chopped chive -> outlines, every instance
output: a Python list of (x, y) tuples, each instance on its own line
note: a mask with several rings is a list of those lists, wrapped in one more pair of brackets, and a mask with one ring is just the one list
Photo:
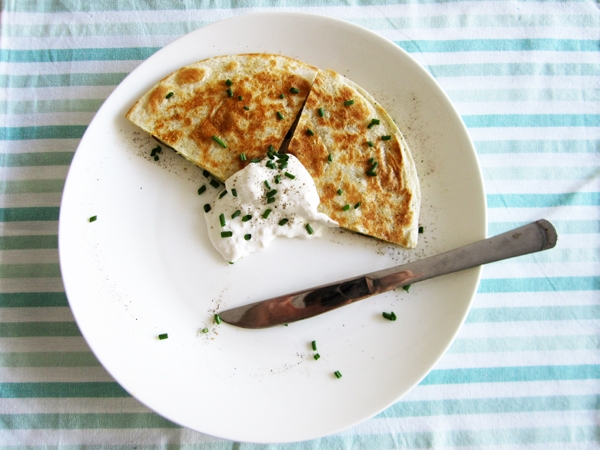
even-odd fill
[(321, 106), (318, 110), (319, 115), (320, 117), (324, 117), (325, 113), (323, 108)]
[(229, 79), (228, 78), (225, 82), (225, 84), (228, 86), (230, 86), (234, 83)]
[(244, 154), (246, 153), (241, 153), (239, 156), (240, 160), (242, 161), (246, 161), (247, 159), (246, 155)]
[(221, 232), (221, 237), (223, 238), (227, 238), (232, 237), (233, 233), (230, 231), (223, 231), (225, 232)]
[(276, 175), (275, 178), (275, 183), (278, 184), (280, 183), (280, 175)]
[(270, 209), (266, 209), (262, 215), (263, 218), (266, 219), (267, 219), (270, 214), (272, 210)]
[(274, 203), (276, 200), (276, 198), (274, 197), (268, 197), (267, 200), (267, 204)]
[(371, 122), (372, 123), (375, 125), (376, 125), (380, 124), (380, 120), (375, 118), (373, 118)]
[(163, 340), (168, 338), (168, 333), (163, 333), (158, 335), (159, 340)]
[(375, 162), (375, 158), (373, 157), (371, 157), (368, 162), (370, 163), (368, 164), (373, 164)]
[(409, 290), (411, 286), (411, 284), (407, 284), (409, 285), (403, 286), (403, 289), (407, 292), (409, 292)]
[(381, 136), (381, 139), (384, 141), (391, 140), (391, 135), (383, 135), (385, 136)]
[(338, 195), (342, 195), (343, 192), (342, 189), (338, 189), (337, 192)]
[(278, 153), (279, 160), (280, 159), (284, 161), (287, 161), (289, 159), (289, 155), (285, 153)]
[(208, 328), (203, 328), (202, 331), (204, 333), (208, 333), (209, 329), (208, 331)]
[(424, 228), (423, 226), (419, 226), (418, 229), (418, 233), (421, 234), (424, 232)]
[(205, 213), (207, 213), (211, 210), (211, 206), (210, 204), (206, 204), (205, 203), (204, 208)]
[(282, 99), (286, 97), (285, 96), (282, 92), (279, 97)]
[(316, 360), (320, 359), (320, 357), (319, 353), (315, 353), (313, 356), (314, 359)]
[(231, 192), (233, 197), (237, 197), (237, 190), (234, 188), (232, 188)]
[(309, 235), (312, 235), (314, 231), (313, 230), (313, 229), (310, 224), (306, 224), (306, 226), (305, 227)]
[(276, 166), (274, 162), (270, 161), (266, 163), (266, 166), (271, 169), (276, 169)]
[(385, 318), (391, 321), (395, 321), (397, 318), (397, 317), (394, 312), (388, 313), (383, 311), (382, 316)]
[(283, 114), (279, 111), (276, 112), (277, 117), (279, 120), (283, 120), (284, 118)]
[(274, 146), (273, 145), (269, 145), (268, 147), (268, 151), (272, 152), (270, 153), (278, 154)]
[(167, 99), (171, 98), (174, 94), (173, 92), (169, 92), (166, 96), (165, 98)]
[(274, 160), (275, 157), (272, 151), (271, 150), (267, 150), (267, 156), (270, 160)]
[(221, 324), (221, 319), (219, 315), (220, 314), (215, 314), (214, 316), (214, 320), (216, 324)]
[(89, 222), (93, 222), (97, 220), (97, 215), (93, 215), (95, 216), (91, 216), (89, 219)]
[(206, 185), (202, 185), (198, 190), (198, 195), (204, 194), (203, 193), (207, 190)]
[(233, 92), (231, 88), (230, 88), (226, 90), (228, 97), (231, 97), (229, 98), (233, 97)]
[(312, 350), (315, 351), (317, 350), (317, 345), (315, 340), (314, 339), (311, 343)]
[(377, 173), (373, 170), (369, 170), (366, 172), (368, 176), (377, 176)]
[(225, 190), (220, 193), (218, 198), (220, 199), (225, 196), (228, 192), (229, 191)]
[(375, 160), (372, 164), (371, 170), (375, 170), (377, 168), (378, 164), (377, 160), (376, 162)]
[(224, 214), (222, 214), (224, 213), (220, 214), (219, 219), (219, 220), (222, 228), (223, 227), (226, 225), (226, 222)]
[(354, 205), (354, 209), (356, 209), (360, 207), (361, 206), (361, 202), (359, 202)]
[(350, 209), (350, 205), (348, 204), (346, 204), (343, 208), (342, 207), (343, 211), (348, 211)]
[(249, 107), (245, 105), (244, 107), (243, 105), (243, 109), (247, 111), (251, 110), (250, 109)]
[(262, 160), (259, 158), (253, 158), (251, 161), (251, 163), (258, 163)]
[(268, 197), (272, 197), (276, 195), (278, 191), (275, 189), (273, 189), (271, 190), (266, 193), (267, 198)]
[(151, 152), (150, 156), (153, 157), (155, 156), (157, 152), (156, 148), (153, 148)]
[(268, 181), (269, 180), (264, 180), (264, 183), (267, 188), (267, 189), (271, 189), (271, 187)]
[(354, 104), (354, 100), (352, 99), (344, 101), (344, 105), (346, 106), (350, 106), (350, 105)]
[(328, 162), (332, 162), (333, 158), (332, 154), (329, 154), (327, 160), (328, 158)]
[(291, 87), (290, 90), (291, 93), (298, 94), (300, 92), (299, 89), (298, 89), (295, 87)]
[(251, 234), (246, 234), (245, 236), (244, 234), (244, 239), (247, 241), (251, 239)]
[(314, 134), (314, 132), (309, 128), (306, 130), (306, 134), (309, 136), (313, 136)]
[(203, 170), (203, 176), (207, 178), (210, 176), (210, 172), (206, 171), (208, 170)]
[(373, 147), (374, 145), (375, 144), (371, 141), (367, 141), (367, 145), (370, 147)]
[(282, 169), (286, 168), (288, 166), (288, 162), (284, 160), (285, 161), (283, 161), (279, 164), (279, 168)]
[(286, 171), (284, 174), (287, 178), (291, 179), (295, 179), (295, 175), (292, 174)]
[(250, 220), (253, 217), (250, 215), (246, 215), (242, 217), (242, 222), (246, 222)]
[(238, 97), (238, 100), (242, 101), (243, 99), (243, 98), (240, 94)]
[(215, 188), (221, 187), (220, 186), (220, 182), (218, 180), (212, 179), (211, 180), (209, 184)]
[(288, 223), (289, 219), (285, 218), (283, 219), (281, 219), (278, 223), (279, 226), (283, 226)]
[(213, 135), (212, 138), (214, 141), (218, 143), (221, 147), (226, 148), (228, 148), (227, 147), (226, 143), (217, 136), (215, 135)]
[(231, 216), (232, 219), (234, 219), (239, 216), (241, 215), (241, 211), (240, 210), (236, 210)]
[(157, 155), (154, 156), (154, 161), (158, 161), (159, 160), (159, 156)]
[(342, 376), (342, 375), (339, 371), (335, 371), (334, 374), (336, 377), (336, 378), (340, 379)]

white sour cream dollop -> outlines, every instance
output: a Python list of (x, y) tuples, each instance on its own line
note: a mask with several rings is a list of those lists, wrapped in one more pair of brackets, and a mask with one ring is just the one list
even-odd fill
[[(338, 227), (337, 223), (324, 214), (317, 211), (320, 200), (313, 179), (298, 159), (288, 154), (287, 167), (279, 168), (283, 161), (275, 156), (273, 160), (265, 158), (258, 163), (251, 163), (230, 177), (225, 183), (226, 194), (220, 193), (210, 205), (211, 209), (205, 215), (210, 240), (225, 260), (233, 262), (242, 257), (265, 248), (276, 236), (297, 237), (308, 239), (321, 236), (324, 230), (329, 227)], [(230, 237), (223, 237), (222, 232), (227, 236), (228, 232), (232, 233)], [(220, 215), (226, 223), (222, 227)], [(265, 219), (267, 209), (271, 211)], [(268, 204), (269, 198), (275, 199)]]

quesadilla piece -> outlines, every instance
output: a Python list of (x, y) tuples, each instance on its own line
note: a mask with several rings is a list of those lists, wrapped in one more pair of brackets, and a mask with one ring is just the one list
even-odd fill
[(171, 147), (192, 162), (207, 170), (216, 178), (223, 181), (242, 168), (253, 159), (263, 157), (270, 145), (278, 149), (299, 113), (317, 73), (317, 69), (303, 62), (285, 56), (270, 54), (243, 54), (209, 58), (179, 69), (162, 80), (140, 98), (126, 114), (127, 118), (165, 144)]
[(420, 188), (416, 168), (407, 144), (399, 129), (384, 109), (365, 90), (346, 78), (331, 70), (319, 71), (313, 84), (287, 152), (296, 156), (307, 169), (315, 182), (321, 201), (319, 210), (337, 222), (341, 227), (409, 248), (415, 248), (418, 238), (418, 222), (420, 203)]

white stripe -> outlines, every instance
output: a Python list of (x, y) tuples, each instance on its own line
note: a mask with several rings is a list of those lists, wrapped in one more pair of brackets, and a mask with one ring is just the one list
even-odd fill
[(114, 90), (116, 86), (60, 86), (58, 87), (45, 87), (37, 89), (25, 88), (13, 88), (0, 90), (0, 101), (31, 101), (54, 100), (85, 99), (106, 99)]
[(0, 293), (31, 292), (64, 292), (64, 286), (62, 282), (62, 278), (58, 277), (56, 278), (4, 278), (0, 284)]
[(6, 236), (35, 235), (57, 235), (58, 231), (58, 222), (51, 222), (53, 221), (43, 222), (33, 221), (31, 222), (0, 222), (0, 235)]
[(501, 102), (492, 101), (488, 102), (455, 102), (455, 106), (461, 115), (513, 114), (531, 114), (535, 115), (542, 114), (596, 114), (600, 113), (600, 104), (596, 102), (574, 101), (547, 101), (543, 102), (531, 101), (519, 101)]
[[(91, 61), (64, 61), (29, 63), (9, 62), (11, 63), (0, 64), (0, 75), (42, 75), (65, 74), (72, 73), (76, 74), (83, 73), (130, 73), (141, 64), (142, 61), (134, 60), (114, 60), (100, 61), (95, 60)], [(32, 72), (32, 66), (35, 66), (35, 72)]]
[(497, 337), (524, 336), (570, 336), (575, 334), (582, 335), (592, 335), (600, 332), (600, 320), (577, 320), (521, 322), (505, 322), (465, 323), (457, 336), (461, 338), (479, 338), (484, 337), (488, 338)]
[(13, 307), (9, 308), (0, 308), (0, 323), (6, 323), (35, 322), (74, 322), (75, 320), (69, 307)]
[[(485, 279), (512, 278), (517, 278), (525, 276), (530, 277), (544, 278), (553, 277), (575, 277), (580, 276), (587, 277), (600, 275), (600, 264), (590, 264), (590, 262), (569, 262), (557, 263), (553, 262), (549, 263), (533, 262), (529, 263), (509, 262), (492, 264), (485, 274)], [(596, 246), (596, 251), (600, 254), (600, 248)]]
[(582, 193), (587, 192), (596, 192), (600, 191), (600, 177), (583, 184), (581, 180), (523, 180), (486, 180), (484, 175), (485, 190), (486, 194), (516, 194), (520, 193), (539, 194), (578, 192)]
[(0, 264), (21, 264), (58, 263), (58, 249), (20, 249), (18, 250), (0, 250)]
[[(600, 220), (600, 209), (596, 206), (568, 206), (570, 207), (552, 208), (487, 208), (488, 222), (526, 222), (535, 221), (544, 218), (548, 220)], [(561, 236), (561, 241), (566, 238), (566, 236)]]
[(91, 351), (84, 338), (79, 336), (67, 337), (62, 337), (44, 336), (42, 337), (29, 337), (7, 338), (0, 338), (0, 348), (3, 353), (20, 352), (82, 352)]
[(13, 154), (18, 153), (35, 153), (58, 152), (74, 152), (79, 144), (80, 139), (38, 139), (36, 140), (28, 140), (12, 141), (8, 140), (4, 141), (0, 141), (0, 153), (9, 153)]
[(14, 399), (8, 398), (4, 398), (0, 404), (0, 414), (49, 414), (56, 413), (60, 414), (111, 413), (140, 413), (153, 412), (133, 397), (127, 397), (125, 398), (96, 398), (92, 399), (88, 398), (84, 399), (70, 398), (37, 398), (33, 399), (25, 398)]
[(35, 193), (33, 194), (4, 194), (0, 195), (0, 206), (5, 208), (10, 207), (53, 207), (60, 206), (62, 193)]
[[(595, 291), (576, 291), (570, 292), (550, 291), (548, 292), (521, 292), (499, 293), (478, 293), (473, 303), (473, 307), (480, 308), (517, 307), (538, 307), (565, 306), (567, 299), (570, 305), (598, 305), (598, 293)], [(487, 266), (483, 267), (483, 273), (485, 278)]]
[(40, 126), (67, 125), (83, 125), (87, 126), (91, 121), (95, 114), (94, 112), (55, 112), (51, 113), (40, 113), (15, 115), (11, 114), (0, 114), (0, 123), (9, 124), (12, 122), (16, 125), (17, 123), (22, 126), (26, 124), (27, 127)]
[(25, 166), (26, 167), (5, 167), (0, 170), (0, 174), (5, 181), (45, 180), (51, 179), (53, 180), (66, 179), (68, 171), (68, 166), (33, 166), (29, 167)]
[[(561, 168), (568, 167), (582, 168), (593, 166), (600, 166), (600, 155), (595, 153), (548, 153), (543, 155), (543, 157), (536, 153), (531, 153), (505, 154), (483, 154), (478, 156), (481, 165), (485, 167), (530, 167), (534, 168), (545, 167), (557, 167)], [(543, 136), (538, 136), (539, 140)]]
[(94, 367), (62, 367), (40, 368), (16, 368), (4, 367), (0, 372), (0, 382), (4, 383), (19, 382), (21, 383), (34, 382), (110, 382), (114, 381), (104, 368), (100, 366)]
[(531, 64), (532, 62), (541, 61), (545, 64), (598, 64), (597, 52), (573, 52), (565, 51), (561, 52), (536, 50), (534, 51), (485, 51), (441, 52), (409, 53), (412, 57), (425, 67), (439, 65), (453, 65), (464, 64), (468, 65), (477, 64)]
[[(76, 36), (44, 37), (10, 37), (6, 39), (6, 48), (11, 50), (70, 49), (118, 48), (139, 47), (155, 47), (162, 48), (180, 37), (180, 35), (169, 35), (146, 34), (142, 35), (122, 35)], [(149, 27), (153, 26), (149, 23)]]
[(468, 128), (468, 132), (473, 141), (501, 141), (524, 140), (596, 140), (600, 139), (600, 127), (577, 127), (486, 127), (476, 128), (472, 127)]
[(591, 89), (598, 89), (599, 85), (597, 76), (577, 76), (561, 75), (543, 76), (521, 75), (507, 76), (503, 75), (495, 76), (442, 76), (434, 72), (433, 75), (444, 90), (450, 91), (460, 89), (532, 89), (536, 90), (556, 88), (557, 89), (576, 89), (580, 90)]
[(459, 368), (482, 368), (505, 367), (540, 366), (555, 365), (559, 363), (562, 365), (575, 365), (596, 364), (600, 364), (600, 353), (595, 350), (568, 350), (564, 351), (530, 351), (500, 352), (486, 353), (482, 352), (476, 353), (448, 353), (437, 363), (435, 368), (439, 370)]

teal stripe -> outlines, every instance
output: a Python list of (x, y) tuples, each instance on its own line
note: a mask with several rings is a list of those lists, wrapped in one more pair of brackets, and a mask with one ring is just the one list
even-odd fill
[[(599, 170), (597, 166), (591, 165), (583, 167), (559, 167), (555, 166), (529, 167), (518, 166), (506, 167), (483, 167), (482, 172), (486, 181), (493, 180), (571, 180), (583, 180), (588, 179), (592, 180), (598, 176)], [(518, 164), (517, 160), (514, 164)]]
[(34, 114), (60, 112), (97, 112), (105, 99), (60, 99), (58, 100), (20, 101), (12, 101), (4, 102), (0, 101), (0, 113), (17, 115), (20, 114)]
[(498, 398), (452, 399), (424, 401), (402, 401), (398, 402), (377, 416), (379, 418), (424, 417), (453, 415), (476, 414), (525, 413), (555, 411), (580, 411), (584, 410), (595, 411), (600, 409), (600, 395), (582, 395), (580, 396), (549, 396)]
[(565, 291), (579, 291), (600, 290), (600, 277), (591, 277), (559, 277), (537, 278), (504, 278), (482, 279), (478, 289), (478, 294), (493, 293), (518, 292), (542, 292)]
[(40, 249), (56, 249), (58, 246), (58, 235), (27, 235), (25, 236), (0, 236), (0, 250), (17, 250)]
[(75, 322), (0, 322), (0, 337), (20, 337), (69, 337), (82, 336)]
[(461, 117), (467, 127), (476, 128), (499, 127), (595, 127), (600, 126), (600, 114), (500, 114), (493, 114), (489, 115), (465, 115)]
[(489, 208), (552, 208), (562, 206), (600, 206), (600, 192), (576, 192), (572, 193), (550, 194), (491, 194), (487, 195), (487, 204)]
[(29, 180), (12, 180), (4, 181), (0, 186), (0, 194), (18, 194), (41, 193), (60, 193), (63, 191), (65, 180), (63, 179), (31, 179)]
[(448, 353), (460, 354), (465, 353), (485, 353), (508, 352), (530, 352), (534, 351), (538, 352), (576, 350), (600, 350), (600, 335), (593, 335), (542, 336), (518, 336), (516, 337), (504, 336), (497, 338), (462, 338), (456, 339), (448, 350)]
[(109, 61), (132, 60), (145, 60), (151, 56), (161, 48), (156, 47), (140, 47), (136, 48), (91, 48), (57, 49), (22, 50), (10, 49), (0, 49), (0, 62), (17, 63), (50, 63), (70, 61)]
[(474, 64), (449, 64), (429, 65), (425, 67), (436, 77), (446, 77), (479, 76), (483, 77), (488, 76), (588, 76), (592, 77), (600, 75), (600, 65), (596, 64), (582, 63), (483, 63)]
[(114, 412), (112, 413), (81, 413), (71, 414), (49, 413), (19, 414), (0, 414), (0, 429), (9, 430), (38, 430), (42, 429), (59, 430), (117, 429), (126, 429), (179, 428), (181, 427), (152, 412), (138, 413), (124, 413)]
[(512, 140), (505, 141), (475, 141), (474, 144), (478, 154), (531, 153), (600, 153), (600, 140), (526, 140), (522, 141)]
[(61, 277), (60, 267), (58, 263), (38, 263), (36, 264), (0, 264), (0, 279), (13, 278), (32, 278), (55, 277)]
[(43, 166), (69, 166), (71, 163), (75, 152), (64, 151), (66, 152), (22, 153), (0, 153), (0, 167), (20, 167)]
[(524, 321), (562, 321), (573, 320), (580, 321), (600, 319), (600, 305), (578, 305), (574, 306), (554, 306), (532, 307), (509, 307), (487, 308), (474, 308), (470, 310), (465, 323), (517, 322)]
[(131, 397), (128, 393), (115, 382), (30, 382), (18, 383), (0, 383), (0, 398), (83, 398), (87, 397), (94, 398), (104, 398)]
[(548, 88), (512, 89), (509, 88), (505, 89), (461, 89), (445, 90), (454, 103), (469, 102), (522, 102), (526, 101), (535, 102), (587, 102), (591, 103), (600, 101), (600, 89), (574, 89)]
[(24, 352), (0, 353), (0, 367), (92, 367), (100, 366), (100, 364), (93, 354), (89, 352)]
[(415, 53), (427, 53), (431, 52), (440, 53), (470, 52), (477, 51), (543, 51), (566, 52), (596, 52), (600, 50), (600, 40), (594, 40), (560, 39), (540, 38), (528, 38), (526, 39), (474, 39), (452, 40), (408, 40), (396, 41), (394, 42), (408, 52)]
[(19, 208), (0, 208), (0, 222), (9, 222), (32, 221), (57, 221), (59, 217), (59, 207), (21, 207)]
[(68, 303), (67, 298), (64, 292), (20, 292), (16, 293), (0, 293), (0, 308), (11, 307), (67, 307)]
[(420, 384), (425, 385), (481, 383), (524, 382), (559, 380), (575, 380), (600, 379), (600, 365), (557, 365), (555, 366), (527, 366), (505, 367), (477, 368), (467, 368), (434, 370), (428, 374)]
[(0, 86), (8, 88), (38, 88), (62, 86), (116, 86), (129, 74), (125, 73), (66, 73), (64, 74), (41, 74), (19, 75), (0, 75)]
[(53, 126), (16, 127), (4, 127), (0, 128), (0, 140), (22, 140), (45, 139), (80, 139), (83, 135), (87, 127), (86, 125), (55, 125)]
[[(591, 234), (600, 233), (600, 220), (552, 220), (552, 223), (558, 232), (559, 236), (562, 234)], [(488, 225), (488, 231), (490, 236), (502, 233), (527, 224), (528, 222), (490, 222)]]
[[(543, 263), (569, 263), (592, 262), (596, 262), (600, 261), (600, 252), (597, 246), (590, 248), (556, 248), (551, 251), (537, 253), (521, 256), (515, 262), (522, 264), (532, 263), (536, 264)], [(504, 263), (509, 263), (512, 261), (508, 260)], [(559, 237), (561, 234), (559, 231)]]

